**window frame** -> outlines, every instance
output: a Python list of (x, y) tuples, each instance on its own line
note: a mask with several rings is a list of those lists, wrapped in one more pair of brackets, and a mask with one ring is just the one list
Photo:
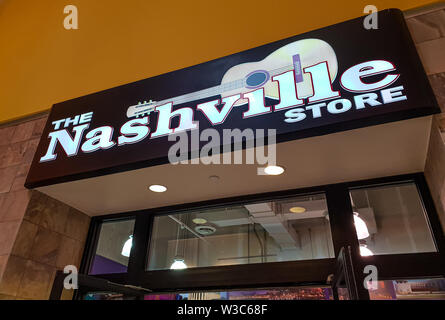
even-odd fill
[[(149, 209), (125, 213), (92, 217), (80, 271), (84, 274), (88, 274), (96, 248), (101, 222), (135, 218), (133, 245), (130, 256), (127, 273), (93, 275), (96, 277), (122, 284), (141, 286), (159, 292), (236, 289), (273, 286), (326, 285), (328, 276), (335, 272), (336, 258), (223, 266), (193, 268), (182, 270), (163, 270), (147, 271), (147, 265), (154, 217), (199, 209), (241, 204), (248, 202), (274, 200), (296, 196), (324, 193), (328, 208), (335, 258), (342, 247), (351, 246), (357, 281), (362, 283), (365, 275), (362, 271), (365, 265), (375, 265), (379, 272), (379, 280), (445, 277), (445, 238), (424, 174), (417, 173), (304, 188), (241, 196)], [(353, 212), (349, 196), (350, 189), (355, 189), (402, 183), (406, 182), (415, 183), (423, 204), (437, 252), (400, 254), (391, 254), (361, 257), (359, 253), (359, 244), (353, 223)], [(365, 299), (370, 297), (364, 287), (359, 295)]]

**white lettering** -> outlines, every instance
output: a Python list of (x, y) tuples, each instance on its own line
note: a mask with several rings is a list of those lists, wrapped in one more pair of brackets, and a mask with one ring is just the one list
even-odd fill
[(376, 93), (367, 93), (365, 94), (354, 96), (354, 100), (356, 107), (356, 109), (363, 109), (365, 108), (365, 104), (367, 104), (371, 106), (377, 106), (382, 104), (377, 100), (378, 96)]
[(384, 104), (400, 101), (407, 100), (407, 97), (403, 95), (402, 94), (401, 90), (404, 90), (403, 86), (399, 86), (397, 87), (386, 89), (381, 91), (382, 98)]
[(93, 112), (90, 112), (82, 114), (80, 116), (79, 124), (81, 124), (89, 122), (92, 120)]
[(312, 105), (306, 107), (306, 110), (312, 110), (313, 118), (317, 118), (321, 117), (321, 107), (325, 107), (326, 105), (326, 103), (322, 103), (318, 104)]
[[(342, 113), (347, 111), (351, 109), (352, 105), (351, 101), (350, 101), (347, 99), (339, 99), (337, 100), (332, 101), (327, 105), (327, 109), (329, 113), (334, 114)], [(341, 108), (337, 108), (337, 105), (341, 104)]]
[(304, 104), (304, 101), (298, 98), (297, 93), (295, 78), (294, 71), (292, 70), (282, 74), (272, 77), (272, 80), (278, 82), (280, 100), (279, 104), (274, 106), (274, 110), (277, 111), (293, 107)]
[(340, 93), (337, 91), (333, 91), (332, 86), (331, 77), (329, 73), (328, 65), (326, 61), (325, 61), (309, 67), (304, 68), (304, 73), (311, 73), (311, 78), (314, 94), (310, 97), (308, 101), (309, 103), (326, 100), (332, 99), (338, 97), (340, 97)]
[(390, 62), (383, 60), (374, 60), (361, 63), (354, 66), (345, 71), (341, 77), (340, 82), (341, 86), (346, 90), (353, 92), (367, 92), (372, 91), (386, 87), (390, 85), (396, 81), (400, 75), (398, 74), (390, 74), (385, 76), (382, 80), (370, 83), (363, 83), (362, 78), (381, 74), (396, 70), (395, 69), (395, 66)]
[(54, 129), (57, 130), (59, 130), (61, 125), (64, 123), (65, 119), (60, 119), (62, 120), (53, 121), (52, 124), (54, 125)]
[(57, 156), (54, 152), (58, 141), (68, 156), (73, 156), (77, 154), (84, 130), (85, 130), (89, 127), (89, 123), (72, 128), (75, 134), (74, 140), (71, 136), (66, 129), (58, 131), (52, 132), (49, 135), (50, 139), (50, 143), (47, 152), (44, 156), (40, 158), (40, 162), (55, 160)]
[(118, 137), (118, 145), (121, 146), (127, 144), (131, 144), (136, 143), (144, 139), (148, 136), (150, 132), (150, 128), (148, 126), (149, 120), (148, 116), (143, 118), (139, 118), (131, 120), (127, 122), (122, 126), (120, 130), (121, 136)]
[[(197, 128), (197, 124), (193, 121), (194, 117), (193, 109), (185, 107), (172, 111), (173, 104), (170, 102), (163, 105), (157, 106), (155, 107), (155, 111), (159, 112), (159, 113), (156, 131), (152, 133), (151, 138), (156, 138), (162, 136), (167, 135), (181, 131), (191, 130)], [(175, 129), (170, 128), (171, 120), (175, 117), (179, 117), (179, 126)]]
[(249, 110), (243, 113), (243, 118), (246, 118), (260, 115), (271, 112), (271, 107), (267, 107), (265, 106), (264, 97), (264, 88), (259, 88), (259, 89), (243, 94), (243, 98), (245, 98), (249, 100)]
[(297, 108), (287, 111), (285, 114), (286, 119), (284, 121), (288, 123), (293, 123), (304, 120), (306, 118), (305, 109), (303, 108)]
[(92, 152), (96, 151), (100, 149), (106, 149), (110, 148), (116, 144), (112, 141), (113, 131), (113, 127), (103, 126), (90, 131), (86, 134), (85, 138), (87, 139), (82, 145), (81, 150), (86, 153)]
[[(235, 102), (240, 99), (241, 95), (239, 93), (238, 95), (230, 96), (222, 99), (222, 101), (218, 100), (214, 100), (197, 105), (197, 110), (201, 110), (213, 126), (215, 125), (223, 123), (232, 109)], [(223, 104), (223, 107), (219, 112), (216, 106), (222, 104)]]
[(66, 118), (65, 121), (64, 128), (66, 128), (70, 126), (72, 124), (74, 126), (78, 125), (79, 123), (80, 116), (78, 115), (76, 116), (72, 119), (70, 118)]

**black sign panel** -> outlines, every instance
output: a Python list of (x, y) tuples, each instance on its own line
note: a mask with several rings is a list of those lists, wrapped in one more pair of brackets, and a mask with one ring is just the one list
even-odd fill
[(401, 13), (398, 9), (379, 12), (378, 29), (365, 29), (361, 18), (289, 38), (205, 63), (56, 104), (52, 109), (25, 184), (29, 188), (42, 186), (166, 163), (168, 151), (175, 141), (169, 141), (169, 136), (179, 132), (193, 133), (208, 128), (216, 129), (222, 135), (224, 129), (275, 129), (278, 142), (307, 137), (432, 114), (440, 111)]

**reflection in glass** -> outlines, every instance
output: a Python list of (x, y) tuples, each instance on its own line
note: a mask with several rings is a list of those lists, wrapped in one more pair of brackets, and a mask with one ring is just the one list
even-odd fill
[(119, 293), (109, 292), (104, 291), (102, 292), (89, 292), (83, 295), (82, 299), (85, 300), (136, 300), (136, 297), (131, 296), (127, 296), (123, 294)]
[(374, 254), (369, 248), (368, 249), (366, 244), (360, 244), (359, 249), (360, 247), (360, 255), (363, 256), (373, 256)]
[(243, 290), (220, 291), (206, 292), (176, 293), (154, 294), (146, 295), (143, 300), (333, 300), (332, 289), (328, 287), (289, 287), (285, 288), (271, 288)]
[(360, 218), (358, 213), (356, 212), (354, 212), (354, 224), (356, 229), (357, 237), (360, 240), (364, 239), (368, 237), (369, 237), (369, 232), (366, 223)]
[(334, 257), (326, 201), (323, 194), (314, 195), (280, 200), (185, 212), (155, 217), (152, 232), (148, 265), (148, 270), (174, 269), (178, 267), (186, 268), (244, 264), (330, 258)]
[(133, 243), (132, 244), (133, 240), (132, 241), (133, 236), (131, 235), (130, 235), (128, 240), (125, 243), (122, 249), (122, 250), (121, 254), (126, 257), (129, 257), (130, 255), (131, 250)]
[(132, 239), (135, 221), (132, 219), (130, 220), (125, 220), (105, 222), (102, 223), (100, 229), (96, 252), (95, 252), (89, 274), (99, 274), (120, 273), (127, 272), (128, 261), (132, 245)]
[(368, 290), (370, 295), (370, 300), (445, 300), (445, 279), (441, 278), (437, 278), (434, 279), (399, 280), (395, 281), (392, 280), (380, 281), (379, 280), (375, 290)]
[(435, 246), (420, 196), (414, 183), (402, 183), (402, 184), (356, 189), (350, 191), (351, 201), (354, 213), (354, 222), (360, 244), (360, 251), (362, 256), (426, 252), (432, 252), (436, 251)]

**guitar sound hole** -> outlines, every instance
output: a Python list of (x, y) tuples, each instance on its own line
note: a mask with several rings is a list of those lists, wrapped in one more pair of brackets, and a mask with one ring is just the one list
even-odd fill
[(258, 70), (251, 73), (246, 77), (246, 84), (247, 88), (256, 88), (261, 86), (266, 83), (269, 79), (269, 75), (266, 71), (262, 70)]

